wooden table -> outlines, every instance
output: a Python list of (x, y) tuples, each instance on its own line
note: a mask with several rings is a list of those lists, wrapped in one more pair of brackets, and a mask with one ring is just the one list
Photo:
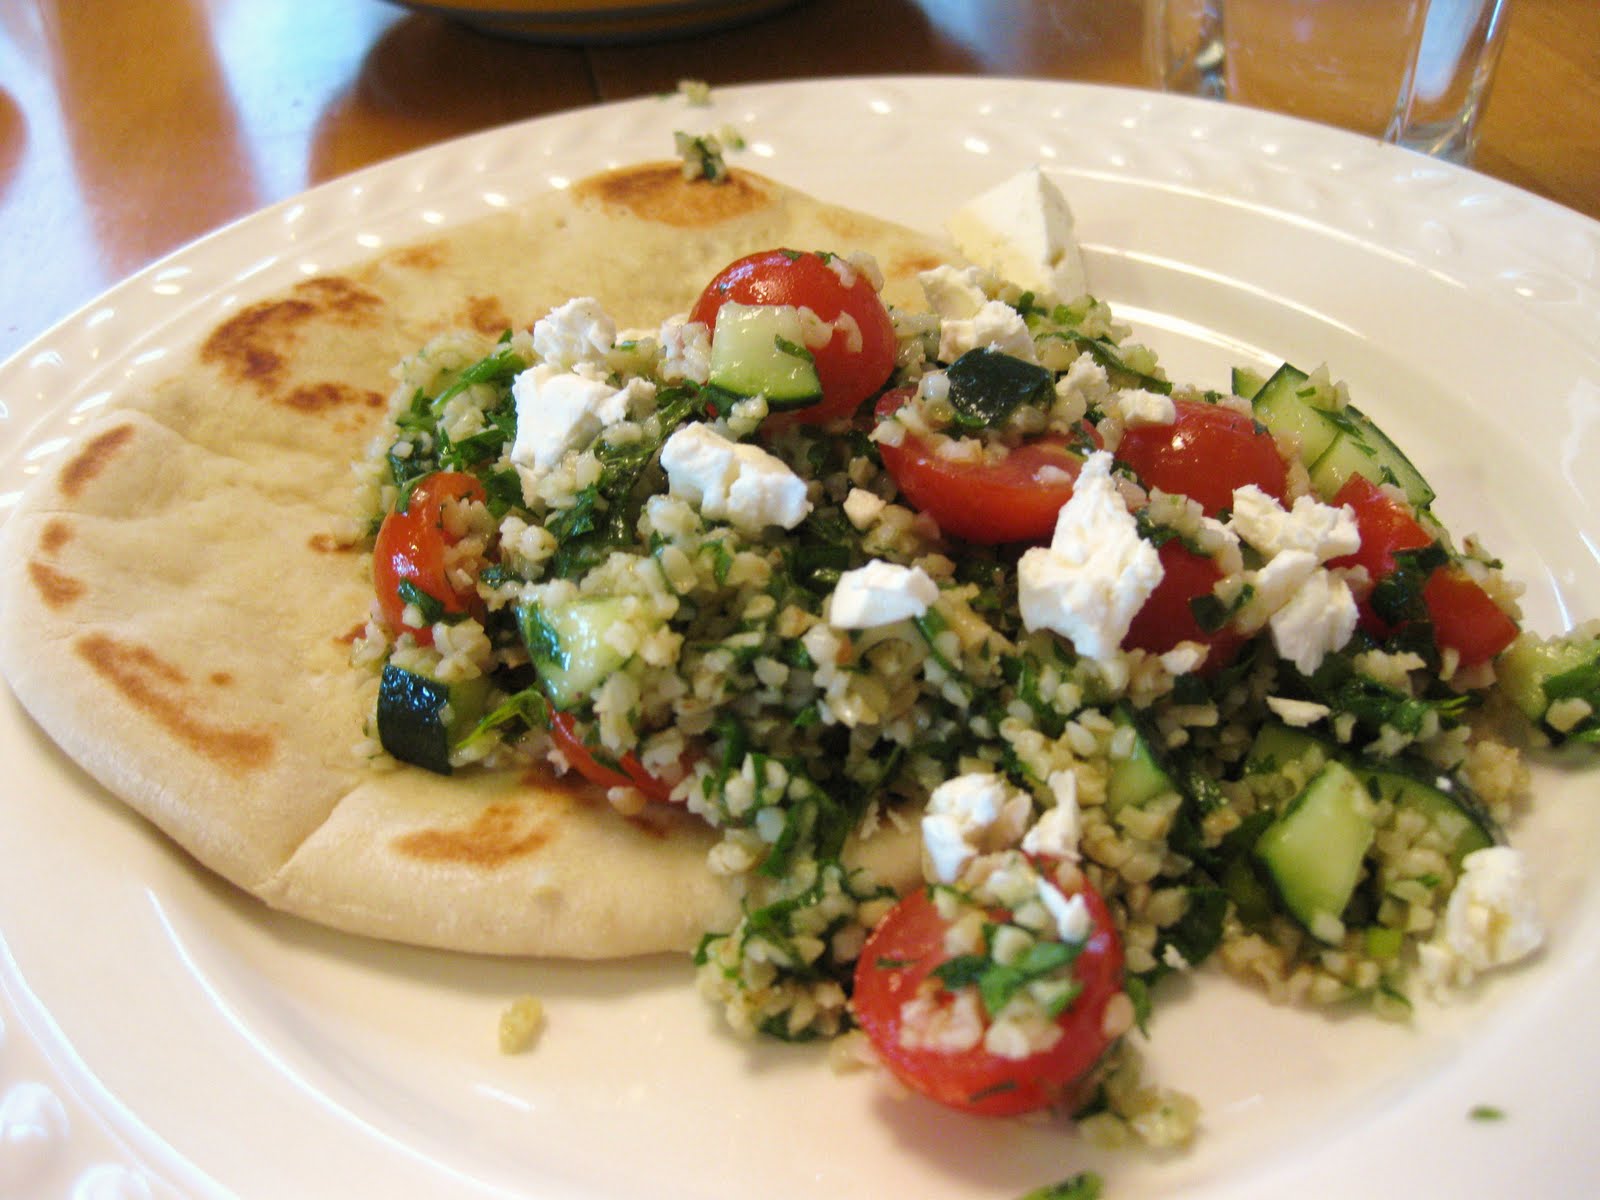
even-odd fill
[[(367, 163), (464, 133), (584, 104), (670, 90), (684, 77), (720, 84), (757, 80), (882, 73), (946, 73), (1147, 84), (1141, 53), (1140, 0), (812, 0), (746, 26), (687, 39), (625, 46), (554, 46), (490, 37), (442, 18), (371, 0), (3, 0), (0, 4), (0, 359), (122, 277), (233, 218)], [(1593, 0), (1517, 0), (1477, 162), (1480, 170), (1600, 218), (1600, 4)]]

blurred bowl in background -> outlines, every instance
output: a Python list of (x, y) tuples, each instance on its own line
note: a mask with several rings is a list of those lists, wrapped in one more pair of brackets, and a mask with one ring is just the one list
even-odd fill
[(800, 0), (395, 0), (407, 8), (444, 15), (486, 33), (517, 37), (534, 41), (575, 44), (634, 42), (692, 35), (747, 22), (796, 4)]

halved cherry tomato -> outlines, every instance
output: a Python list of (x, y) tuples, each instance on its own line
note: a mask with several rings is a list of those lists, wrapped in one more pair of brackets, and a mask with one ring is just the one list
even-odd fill
[(714, 330), (717, 312), (726, 301), (755, 305), (806, 307), (836, 328), (827, 345), (811, 348), (823, 395), (821, 402), (785, 415), (796, 420), (821, 422), (853, 413), (859, 404), (883, 386), (894, 367), (898, 347), (890, 317), (868, 277), (833, 256), (777, 248), (746, 256), (725, 267), (707, 286), (690, 311), (690, 319)]
[(1271, 434), (1259, 428), (1250, 417), (1221, 406), (1197, 400), (1176, 399), (1176, 421), (1170, 425), (1144, 425), (1127, 428), (1114, 457), (1133, 469), (1145, 486), (1185, 495), (1201, 503), (1208, 516), (1231, 508), (1234, 488), (1253, 483), (1281, 502), (1286, 494), (1288, 467)]
[(550, 716), (550, 730), (553, 740), (571, 767), (591, 782), (603, 787), (634, 787), (651, 801), (666, 802), (670, 799), (671, 785), (651, 774), (632, 752), (622, 755), (619, 761), (620, 770), (603, 765), (577, 735), (574, 720), (570, 713), (552, 712)]
[[(1069, 499), (1084, 460), (1064, 436), (1050, 434), (1012, 449), (1005, 459), (993, 464), (962, 462), (939, 456), (929, 443), (908, 433), (898, 445), (879, 444), (879, 454), (909, 505), (931, 516), (945, 534), (981, 544), (1047, 540), (1053, 531), (1059, 510)], [(912, 397), (912, 389), (898, 389), (885, 395), (875, 408), (880, 419), (891, 414)], [(1091, 427), (1085, 425), (1086, 437), (1099, 443)]]
[(1032, 1111), (1063, 1102), (1072, 1105), (1082, 1101), (1081, 1084), (1112, 1042), (1103, 1030), (1106, 1007), (1123, 987), (1123, 952), (1104, 900), (1087, 884), (1082, 891), (1092, 920), (1092, 933), (1072, 967), (1083, 990), (1056, 1021), (1064, 1033), (1052, 1048), (1015, 1061), (991, 1054), (981, 1045), (955, 1052), (901, 1045), (902, 1009), (936, 968), (951, 958), (944, 945), (947, 925), (925, 888), (906, 895), (876, 927), (864, 947), (856, 967), (852, 1007), (857, 1020), (881, 1060), (905, 1086), (943, 1104), (977, 1114), (1003, 1116)]
[[(1518, 635), (1518, 626), (1487, 593), (1458, 566), (1448, 565), (1435, 569), (1423, 586), (1422, 596), (1438, 647), (1456, 650), (1462, 666), (1471, 667), (1485, 663), (1506, 648)], [(1395, 571), (1397, 552), (1424, 548), (1434, 541), (1404, 501), (1387, 493), (1361, 475), (1351, 475), (1332, 500), (1335, 505), (1349, 505), (1355, 515), (1362, 544), (1355, 553), (1330, 561), (1330, 566), (1364, 566), (1375, 584)], [(1395, 630), (1372, 610), (1366, 597), (1361, 598), (1362, 626), (1379, 638), (1388, 637)]]
[(456, 540), (443, 528), (442, 510), (446, 501), (483, 500), (487, 497), (482, 483), (470, 474), (446, 471), (427, 475), (414, 486), (405, 508), (389, 513), (382, 522), (375, 543), (373, 563), (375, 590), (383, 618), (394, 633), (410, 632), (421, 645), (433, 644), (431, 625), (411, 626), (403, 620), (407, 601), (401, 594), (401, 584), (407, 584), (436, 601), (447, 615), (470, 612), (479, 600), (474, 592), (456, 590), (447, 579), (444, 564), (446, 548)]
[(1217, 630), (1204, 630), (1195, 617), (1191, 602), (1197, 598), (1209, 595), (1223, 574), (1212, 558), (1193, 552), (1175, 538), (1162, 544), (1158, 551), (1163, 570), (1161, 582), (1133, 618), (1122, 645), (1156, 654), (1164, 653), (1186, 640), (1206, 645), (1209, 653), (1198, 671), (1202, 674), (1212, 674), (1231, 663), (1247, 638), (1227, 626)]

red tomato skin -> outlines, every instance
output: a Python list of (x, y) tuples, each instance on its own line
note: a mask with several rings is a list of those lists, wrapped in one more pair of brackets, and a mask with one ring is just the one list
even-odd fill
[(1518, 636), (1519, 628), (1515, 621), (1499, 607), (1483, 588), (1458, 568), (1446, 567), (1435, 571), (1424, 586), (1423, 595), (1438, 644), (1457, 651), (1461, 665), (1469, 668), (1488, 662), (1508, 647)]
[(571, 768), (591, 782), (603, 787), (633, 787), (655, 802), (667, 802), (670, 798), (671, 786), (648, 772), (634, 753), (624, 754), (620, 760), (621, 771), (607, 767), (595, 759), (588, 748), (577, 735), (573, 718), (569, 713), (551, 712), (549, 724), (552, 738)]
[(828, 344), (812, 351), (824, 398), (810, 407), (773, 417), (819, 423), (848, 415), (886, 383), (896, 362), (897, 344), (890, 316), (869, 279), (860, 271), (849, 288), (823, 255), (775, 249), (749, 255), (725, 267), (705, 288), (691, 310), (689, 318), (714, 330), (718, 310), (728, 301), (749, 305), (782, 305), (808, 308), (824, 321), (831, 323), (848, 313), (861, 333), (860, 350), (851, 350), (849, 337), (837, 331)]
[[(1516, 622), (1496, 604), (1483, 588), (1455, 565), (1438, 567), (1424, 584), (1422, 596), (1439, 648), (1455, 650), (1462, 666), (1471, 668), (1489, 661), (1510, 645), (1519, 632)], [(1374, 584), (1394, 571), (1396, 552), (1425, 548), (1434, 541), (1406, 504), (1360, 475), (1354, 475), (1341, 486), (1332, 503), (1349, 506), (1355, 514), (1362, 545), (1354, 554), (1329, 561), (1331, 566), (1364, 566)], [(1384, 639), (1396, 630), (1373, 612), (1366, 597), (1361, 598), (1362, 626), (1375, 636)]]
[(978, 1115), (1011, 1116), (1064, 1103), (1081, 1103), (1080, 1086), (1111, 1043), (1102, 1030), (1106, 1006), (1122, 990), (1123, 950), (1102, 897), (1086, 884), (1082, 890), (1093, 922), (1093, 932), (1073, 968), (1084, 990), (1058, 1021), (1065, 1033), (1051, 1049), (1015, 1062), (993, 1056), (981, 1046), (954, 1053), (903, 1047), (899, 1041), (902, 1008), (932, 971), (949, 958), (943, 947), (946, 926), (926, 888), (907, 894), (869, 936), (857, 964), (852, 1005), (856, 1019), (886, 1066), (906, 1087), (944, 1105)]
[(412, 491), (405, 509), (388, 513), (380, 527), (374, 546), (373, 566), (375, 590), (381, 613), (389, 628), (397, 634), (409, 631), (420, 645), (433, 645), (432, 627), (413, 627), (404, 622), (405, 601), (399, 595), (399, 585), (406, 581), (440, 602), (447, 613), (469, 612), (477, 602), (476, 594), (458, 593), (447, 581), (444, 566), (444, 553), (451, 540), (441, 526), (442, 506), (447, 499), (483, 501), (487, 496), (479, 479), (462, 472), (437, 472), (423, 478)]
[[(908, 504), (932, 517), (946, 535), (981, 544), (1049, 540), (1060, 509), (1069, 499), (1084, 460), (1063, 436), (1049, 435), (1017, 447), (1001, 463), (990, 465), (963, 463), (941, 457), (924, 441), (908, 432), (898, 445), (878, 444), (880, 457)], [(875, 408), (879, 419), (890, 415), (912, 397), (911, 389), (898, 389), (885, 395)], [(1065, 477), (1041, 481), (1035, 476), (1047, 465), (1065, 473)], [(1086, 434), (1098, 444), (1098, 436), (1086, 425)]]
[(1253, 483), (1282, 503), (1287, 490), (1288, 466), (1272, 435), (1258, 428), (1252, 418), (1219, 405), (1194, 400), (1175, 399), (1176, 419), (1172, 425), (1144, 425), (1127, 428), (1114, 457), (1133, 469), (1145, 486), (1186, 495), (1200, 503), (1210, 517), (1231, 508), (1234, 488)]
[(1164, 573), (1161, 582), (1133, 619), (1123, 643), (1125, 647), (1160, 655), (1184, 641), (1198, 642), (1208, 647), (1208, 654), (1197, 672), (1205, 676), (1221, 670), (1234, 660), (1247, 638), (1227, 626), (1215, 631), (1203, 630), (1195, 618), (1190, 601), (1209, 594), (1223, 575), (1213, 559), (1193, 552), (1175, 538), (1157, 548)]
[(1434, 541), (1405, 504), (1386, 494), (1375, 484), (1361, 475), (1352, 475), (1341, 487), (1332, 500), (1334, 506), (1349, 506), (1355, 515), (1360, 536), (1360, 546), (1353, 554), (1330, 561), (1330, 566), (1363, 566), (1374, 582), (1387, 576), (1394, 570), (1396, 552), (1421, 549)]

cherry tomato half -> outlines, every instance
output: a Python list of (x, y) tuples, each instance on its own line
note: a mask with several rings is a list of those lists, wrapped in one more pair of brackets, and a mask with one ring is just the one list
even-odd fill
[(606, 766), (599, 762), (577, 734), (572, 714), (552, 711), (550, 718), (550, 730), (553, 740), (571, 767), (591, 782), (603, 787), (634, 787), (651, 801), (664, 802), (670, 799), (671, 785), (647, 771), (634, 753), (624, 754), (619, 761), (620, 770)]
[(442, 509), (446, 501), (484, 500), (487, 494), (478, 478), (462, 472), (437, 472), (426, 476), (414, 486), (405, 508), (388, 513), (381, 525), (375, 543), (373, 562), (375, 590), (382, 615), (392, 632), (410, 632), (420, 644), (432, 645), (432, 625), (412, 626), (403, 620), (407, 601), (401, 594), (402, 584), (407, 584), (439, 603), (444, 613), (457, 614), (471, 611), (478, 602), (475, 592), (455, 590), (445, 575), (445, 551), (455, 540), (443, 527)]
[(691, 309), (690, 319), (715, 330), (717, 312), (726, 301), (754, 305), (805, 307), (836, 328), (828, 344), (811, 349), (824, 396), (818, 403), (786, 415), (797, 420), (821, 422), (853, 413), (860, 403), (885, 384), (896, 362), (897, 344), (889, 314), (867, 276), (835, 256), (776, 248), (747, 256), (727, 266), (710, 282)]
[[(1423, 586), (1422, 596), (1438, 647), (1456, 650), (1462, 665), (1469, 668), (1487, 662), (1507, 647), (1518, 635), (1518, 624), (1500, 608), (1483, 588), (1455, 564), (1436, 568)], [(1330, 561), (1330, 566), (1364, 566), (1375, 584), (1396, 570), (1395, 553), (1427, 547), (1434, 540), (1404, 501), (1387, 493), (1361, 475), (1351, 475), (1332, 500), (1335, 505), (1349, 505), (1355, 515), (1362, 544), (1354, 554)], [(1395, 631), (1373, 612), (1365, 597), (1361, 603), (1363, 627), (1380, 639)]]
[(1211, 674), (1230, 664), (1247, 638), (1227, 626), (1217, 630), (1204, 630), (1195, 617), (1191, 601), (1210, 594), (1223, 575), (1213, 559), (1189, 550), (1180, 540), (1172, 539), (1162, 544), (1158, 551), (1163, 570), (1161, 582), (1133, 618), (1122, 645), (1161, 655), (1184, 641), (1199, 642), (1208, 648), (1207, 657), (1198, 670), (1200, 674)]
[(1064, 1035), (1049, 1049), (1016, 1061), (1000, 1057), (979, 1046), (956, 1052), (901, 1045), (902, 1009), (932, 972), (951, 957), (943, 947), (948, 926), (925, 888), (910, 893), (897, 904), (870, 935), (857, 964), (852, 1005), (857, 1020), (881, 1060), (906, 1087), (943, 1104), (977, 1114), (1003, 1116), (1032, 1111), (1063, 1102), (1074, 1105), (1082, 1100), (1077, 1087), (1112, 1042), (1102, 1030), (1107, 1004), (1122, 990), (1124, 954), (1103, 899), (1086, 884), (1083, 893), (1092, 921), (1092, 933), (1072, 967), (1083, 991), (1057, 1020)]
[[(1060, 509), (1069, 499), (1084, 460), (1061, 435), (1048, 435), (1014, 448), (1005, 459), (993, 464), (961, 462), (939, 456), (928, 442), (908, 433), (898, 445), (879, 444), (880, 457), (909, 505), (933, 518), (945, 534), (981, 544), (1049, 540)], [(911, 389), (898, 389), (885, 395), (875, 408), (878, 418), (889, 416), (911, 397)], [(1091, 428), (1084, 426), (1088, 436), (1098, 442)]]
[(1288, 467), (1271, 434), (1258, 428), (1250, 417), (1221, 406), (1197, 400), (1176, 399), (1176, 421), (1170, 425), (1141, 425), (1126, 429), (1115, 459), (1132, 468), (1146, 486), (1185, 495), (1201, 503), (1208, 516), (1231, 508), (1234, 488), (1253, 483), (1281, 502), (1286, 494)]

